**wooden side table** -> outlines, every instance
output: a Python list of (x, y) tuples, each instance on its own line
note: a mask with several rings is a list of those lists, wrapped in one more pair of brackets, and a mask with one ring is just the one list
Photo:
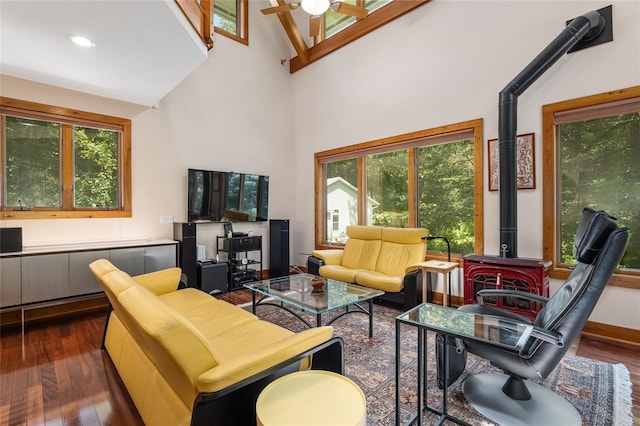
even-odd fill
[(441, 273), (443, 276), (443, 306), (450, 306), (449, 302), (450, 284), (450, 272), (459, 266), (459, 264), (455, 262), (448, 262), (436, 260), (430, 260), (416, 264), (422, 270), (422, 288), (423, 302), (427, 302), (427, 277), (426, 273), (429, 272)]

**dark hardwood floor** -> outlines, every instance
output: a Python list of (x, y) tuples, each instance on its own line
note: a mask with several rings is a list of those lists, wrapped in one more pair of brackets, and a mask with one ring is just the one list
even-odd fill
[[(20, 327), (12, 327), (1, 330), (0, 341), (0, 425), (54, 424), (71, 425), (143, 425), (134, 406), (120, 382), (107, 354), (101, 351), (100, 347), (105, 319), (105, 312), (95, 312), (44, 322), (27, 324), (24, 340), (24, 350)], [(630, 371), (633, 387), (633, 400), (634, 426), (640, 426), (640, 352), (637, 347), (613, 344), (582, 338), (575, 351), (578, 355), (613, 363), (624, 363)], [(250, 292), (236, 291), (218, 296), (234, 304), (250, 302)]]

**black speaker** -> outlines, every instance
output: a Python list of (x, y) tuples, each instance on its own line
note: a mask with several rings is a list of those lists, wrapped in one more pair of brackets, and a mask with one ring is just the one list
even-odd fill
[(23, 250), (22, 243), (22, 227), (16, 227), (14, 228), (0, 228), (0, 253), (15, 252), (19, 252)]
[(205, 292), (212, 294), (228, 291), (227, 276), (227, 262), (209, 263), (202, 263), (198, 262), (198, 288)]
[(269, 249), (269, 276), (272, 278), (289, 275), (289, 220), (270, 220), (269, 223), (270, 228)]
[(197, 259), (196, 236), (196, 223), (174, 223), (174, 239), (180, 242), (179, 247), (179, 253), (178, 260), (183, 273), (187, 276), (187, 287), (197, 287), (198, 283)]

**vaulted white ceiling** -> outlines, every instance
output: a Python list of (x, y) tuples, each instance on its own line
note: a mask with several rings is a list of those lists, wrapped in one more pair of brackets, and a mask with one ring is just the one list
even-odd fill
[[(7, 75), (92, 94), (148, 106), (157, 105), (159, 101), (202, 63), (207, 59), (207, 49), (173, 0), (0, 0), (0, 73)], [(85, 48), (73, 44), (68, 37), (71, 33), (83, 35), (95, 41), (95, 47)]]

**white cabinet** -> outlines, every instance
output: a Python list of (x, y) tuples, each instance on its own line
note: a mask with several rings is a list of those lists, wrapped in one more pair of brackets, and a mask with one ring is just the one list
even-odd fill
[(69, 253), (54, 254), (22, 257), (22, 304), (61, 298), (69, 296)]
[(8, 306), (19, 305), (21, 302), (21, 260), (18, 256), (11, 258), (4, 258), (0, 259), (0, 309)]
[(102, 292), (102, 289), (88, 267), (88, 265), (94, 261), (102, 258), (109, 259), (110, 250), (94, 250), (96, 251), (76, 252), (69, 253), (69, 295), (74, 296)]
[(145, 247), (144, 260), (144, 268), (145, 272), (150, 272), (164, 269), (176, 266), (176, 246), (154, 246), (152, 247)]
[(108, 247), (97, 245), (87, 248), (52, 248), (38, 252), (28, 251), (0, 256), (0, 308), (86, 295), (101, 293), (102, 290), (89, 268), (89, 264), (95, 260), (103, 258), (108, 259), (117, 267), (133, 276), (176, 266), (176, 257), (177, 241), (164, 240), (160, 242), (151, 242), (121, 246), (112, 243)]
[(145, 273), (145, 247), (137, 247), (133, 248), (114, 249), (110, 250), (110, 255), (109, 260), (118, 268), (126, 272), (131, 276), (138, 275)]

